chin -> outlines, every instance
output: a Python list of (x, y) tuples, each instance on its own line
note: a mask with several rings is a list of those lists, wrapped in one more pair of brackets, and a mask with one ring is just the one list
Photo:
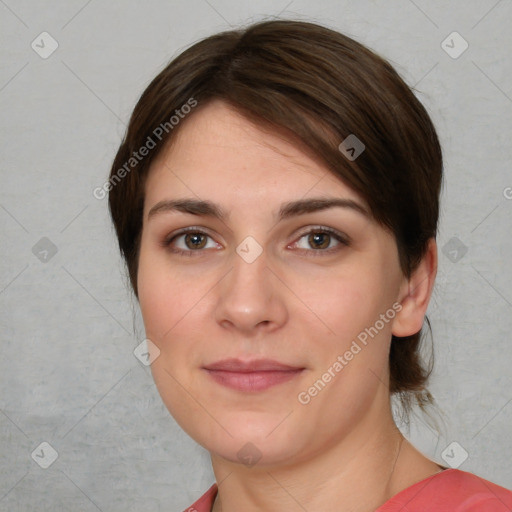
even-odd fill
[(288, 437), (287, 439), (277, 438), (272, 440), (264, 436), (250, 439), (244, 435), (240, 435), (233, 438), (225, 437), (214, 442), (210, 439), (202, 443), (203, 447), (213, 454), (235, 464), (242, 465), (252, 469), (255, 466), (268, 468), (274, 466), (282, 466), (292, 462), (297, 455), (298, 446)]
[(203, 416), (201, 421), (187, 421), (191, 418), (175, 418), (186, 433), (211, 453), (233, 463), (246, 465), (247, 467), (281, 465), (291, 461), (297, 454), (304, 450), (304, 433), (292, 421), (293, 413), (285, 420), (286, 414), (276, 414), (248, 412), (248, 413), (231, 411), (226, 414), (219, 414), (213, 419), (206, 420)]

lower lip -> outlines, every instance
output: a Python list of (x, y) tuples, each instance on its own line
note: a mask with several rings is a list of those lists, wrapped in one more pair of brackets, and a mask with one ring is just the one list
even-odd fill
[(233, 389), (241, 391), (252, 392), (263, 391), (277, 385), (288, 381), (299, 375), (303, 370), (298, 368), (297, 370), (281, 371), (266, 371), (244, 372), (238, 372), (218, 370), (207, 370), (211, 377), (220, 384)]

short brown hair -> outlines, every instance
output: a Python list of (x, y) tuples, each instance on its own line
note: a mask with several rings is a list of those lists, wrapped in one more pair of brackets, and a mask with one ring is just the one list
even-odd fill
[[(153, 137), (157, 126), (168, 126), (170, 117), (192, 98), (201, 106), (214, 99), (224, 100), (253, 122), (287, 129), (291, 135), (304, 143), (328, 169), (365, 199), (375, 220), (393, 233), (396, 239), (402, 271), (409, 277), (426, 251), (429, 239), (436, 236), (439, 211), (439, 197), (442, 179), (442, 153), (434, 127), (425, 109), (389, 63), (361, 44), (333, 30), (311, 23), (286, 20), (276, 20), (256, 23), (244, 29), (228, 31), (210, 36), (187, 49), (165, 67), (144, 91), (132, 114), (127, 131), (114, 160), (110, 176), (109, 207), (133, 290), (137, 296), (137, 272), (144, 201), (144, 184), (151, 163), (180, 127), (160, 131), (158, 145), (132, 170), (119, 179), (119, 171), (140, 147)], [(408, 412), (413, 400), (421, 406), (433, 401), (425, 385), (432, 370), (432, 359), (427, 366), (419, 356), (421, 331), (405, 338), (392, 337), (390, 354), (390, 394), (397, 394)], [(353, 161), (339, 150), (339, 144), (352, 133), (365, 145), (365, 151)]]

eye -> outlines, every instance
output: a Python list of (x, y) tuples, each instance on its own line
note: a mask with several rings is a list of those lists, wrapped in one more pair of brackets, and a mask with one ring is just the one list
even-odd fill
[(301, 250), (311, 251), (320, 253), (325, 252), (329, 253), (338, 250), (343, 246), (349, 245), (348, 239), (340, 233), (330, 228), (318, 227), (308, 231), (300, 236), (298, 240), (292, 244), (292, 248), (297, 248)]
[(199, 252), (203, 249), (219, 248), (219, 245), (208, 234), (193, 227), (190, 227), (171, 235), (164, 240), (163, 245), (168, 248), (173, 252), (183, 254), (187, 252), (190, 256), (192, 252)]

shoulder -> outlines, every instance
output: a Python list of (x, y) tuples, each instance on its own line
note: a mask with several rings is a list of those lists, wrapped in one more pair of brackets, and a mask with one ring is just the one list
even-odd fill
[[(471, 473), (453, 469), (447, 469), (415, 484), (402, 491), (378, 508), (376, 512), (475, 512), (512, 512), (512, 491), (506, 489)], [(217, 493), (217, 485), (214, 484), (193, 504), (183, 512), (210, 512)]]
[(212, 508), (215, 498), (217, 494), (217, 485), (213, 484), (199, 499), (195, 502), (190, 507), (186, 508), (184, 512), (210, 512)]
[(392, 512), (400, 510), (410, 512), (420, 511), (425, 512), (433, 511), (440, 512), (512, 512), (512, 492), (504, 488), (471, 473), (455, 469), (447, 469), (415, 484), (399, 493), (382, 505), (376, 512)]

